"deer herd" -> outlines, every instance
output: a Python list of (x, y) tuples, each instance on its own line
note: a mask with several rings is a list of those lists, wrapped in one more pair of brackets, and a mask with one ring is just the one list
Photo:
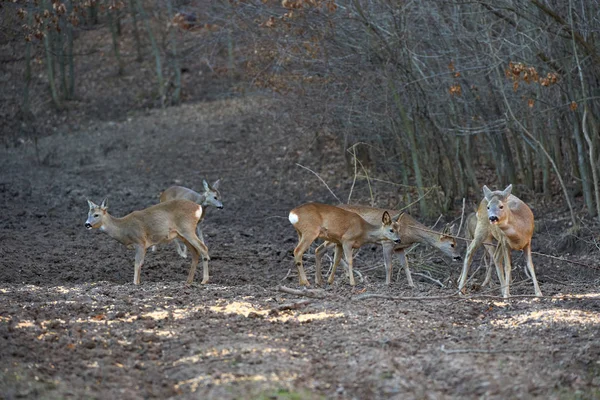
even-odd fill
[[(323, 285), (322, 258), (327, 249), (335, 247), (332, 267), (327, 282), (332, 285), (336, 270), (343, 256), (347, 264), (350, 285), (355, 286), (353, 268), (353, 251), (368, 243), (376, 243), (382, 245), (387, 285), (392, 279), (392, 254), (397, 253), (405, 272), (408, 286), (414, 285), (405, 252), (412, 244), (421, 243), (431, 246), (457, 261), (461, 259), (451, 227), (441, 232), (432, 231), (406, 213), (393, 210), (354, 205), (331, 205), (319, 203), (306, 203), (289, 211), (288, 219), (298, 234), (298, 243), (293, 252), (300, 285), (306, 286), (310, 285), (303, 266), (303, 255), (317, 238), (324, 242), (315, 249), (315, 285)], [(210, 258), (199, 223), (204, 219), (207, 206), (223, 208), (218, 180), (211, 185), (203, 181), (203, 192), (199, 193), (181, 186), (170, 187), (160, 194), (160, 203), (142, 210), (135, 211), (121, 218), (111, 216), (108, 212), (106, 198), (99, 206), (88, 199), (89, 210), (85, 228), (90, 229), (99, 229), (121, 243), (136, 250), (134, 266), (134, 284), (139, 286), (141, 270), (147, 249), (155, 250), (157, 244), (174, 241), (179, 255), (187, 258), (187, 249), (191, 254), (192, 261), (186, 283), (192, 283), (199, 260), (203, 261), (202, 285), (209, 281), (208, 262)], [(502, 295), (508, 299), (512, 271), (511, 250), (521, 250), (525, 253), (528, 273), (533, 283), (536, 296), (542, 296), (536, 277), (531, 254), (531, 240), (534, 229), (534, 218), (531, 209), (521, 200), (512, 194), (512, 184), (502, 191), (492, 191), (486, 186), (482, 187), (484, 196), (476, 212), (466, 218), (467, 237), (471, 240), (464, 258), (462, 271), (458, 283), (459, 292), (465, 293), (471, 261), (476, 250), (483, 245), (485, 249), (483, 260), (486, 266), (486, 277), (481, 287), (485, 286), (491, 282), (491, 263), (495, 265)]]

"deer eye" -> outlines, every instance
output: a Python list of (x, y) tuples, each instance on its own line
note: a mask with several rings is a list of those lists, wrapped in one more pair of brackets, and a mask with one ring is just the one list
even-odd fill
[(450, 246), (453, 248), (455, 247), (455, 244), (452, 243)]
[(94, 214), (94, 218), (98, 218), (99, 216), (99, 214)]

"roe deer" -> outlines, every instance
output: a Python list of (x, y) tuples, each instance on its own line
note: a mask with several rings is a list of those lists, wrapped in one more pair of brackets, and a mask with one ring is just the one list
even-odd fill
[(459, 290), (464, 291), (470, 264), (474, 253), (482, 244), (489, 243), (495, 238), (499, 245), (494, 251), (493, 246), (485, 245), (495, 265), (504, 298), (508, 298), (510, 294), (509, 288), (511, 279), (512, 266), (510, 250), (521, 250), (525, 252), (528, 270), (533, 282), (536, 296), (542, 296), (536, 277), (531, 254), (531, 241), (534, 229), (534, 217), (532, 211), (522, 200), (511, 194), (513, 185), (509, 185), (504, 191), (491, 191), (487, 186), (483, 187), (484, 198), (480, 203), (477, 213), (477, 223), (473, 240), (468, 247), (459, 281)]
[[(219, 179), (210, 185), (203, 179), (203, 186), (204, 190), (201, 194), (185, 187), (179, 186), (174, 186), (170, 187), (161, 193), (160, 198), (161, 203), (171, 200), (178, 199), (184, 199), (189, 200), (201, 205), (203, 207), (203, 211), (199, 223), (202, 222), (206, 214), (206, 208), (209, 206), (213, 206), (222, 210), (223, 206), (221, 199), (221, 195), (218, 189), (221, 180)], [(183, 246), (176, 238), (174, 241), (178, 254), (185, 259), (187, 256), (187, 247)], [(202, 242), (205, 243), (201, 227), (198, 224), (197, 231), (197, 235)], [(153, 252), (155, 249), (153, 246)]]
[(99, 229), (126, 246), (135, 248), (136, 252), (134, 267), (134, 284), (139, 286), (141, 269), (147, 248), (162, 242), (167, 242), (177, 238), (183, 241), (192, 253), (192, 264), (186, 282), (192, 284), (200, 255), (203, 257), (203, 284), (208, 282), (209, 277), (208, 268), (208, 250), (204, 243), (197, 237), (195, 231), (202, 214), (202, 206), (187, 200), (174, 200), (152, 206), (143, 210), (133, 212), (121, 218), (112, 217), (107, 211), (106, 198), (99, 206), (88, 200), (89, 209), (88, 216), (84, 226), (88, 229)]
[[(414, 243), (422, 243), (430, 245), (449, 256), (454, 260), (460, 260), (462, 256), (458, 253), (455, 239), (449, 235), (447, 230), (441, 233), (436, 233), (431, 231), (422, 224), (404, 212), (398, 222), (398, 232), (401, 239), (401, 243), (397, 244), (387, 241), (381, 242), (383, 250), (384, 262), (386, 273), (386, 284), (390, 284), (393, 270), (392, 261), (392, 254), (395, 252), (399, 254), (401, 265), (404, 267), (409, 287), (415, 287), (404, 251)], [(387, 212), (391, 214), (398, 212), (396, 211), (364, 206), (343, 204), (337, 207), (357, 214), (369, 223), (376, 223), (381, 220), (383, 213)], [(315, 255), (320, 263), (325, 247), (331, 247), (330, 243), (326, 242), (318, 248)]]
[[(397, 220), (399, 216), (392, 218), (388, 212), (384, 212), (378, 225), (368, 223), (357, 214), (342, 209), (335, 206), (317, 203), (307, 203), (291, 210), (289, 214), (289, 220), (297, 231), (300, 242), (294, 250), (295, 263), (298, 269), (300, 285), (310, 286), (303, 268), (302, 256), (316, 238), (321, 238), (336, 244), (336, 254), (331, 274), (328, 282), (332, 283), (336, 268), (341, 258), (342, 250), (349, 267), (350, 283), (353, 287), (355, 283), (353, 272), (353, 249), (361, 247), (364, 243), (374, 243), (387, 240), (398, 243), (400, 242)], [(316, 263), (315, 281), (318, 286), (323, 283), (320, 263)]]
[[(472, 211), (467, 217), (465, 226), (466, 230), (466, 238), (472, 241), (475, 237), (475, 232), (477, 224), (477, 213)], [(490, 259), (487, 251), (485, 250), (481, 260), (485, 267), (486, 271), (486, 275), (484, 280), (481, 286), (482, 288), (488, 285), (491, 281), (492, 267), (492, 263)]]

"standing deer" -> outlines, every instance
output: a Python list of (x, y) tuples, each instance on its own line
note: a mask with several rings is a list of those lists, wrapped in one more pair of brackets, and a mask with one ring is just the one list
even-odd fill
[(491, 191), (487, 186), (483, 187), (484, 198), (480, 203), (477, 213), (477, 223), (473, 240), (468, 247), (459, 281), (459, 290), (464, 291), (470, 264), (474, 253), (482, 244), (491, 243), (492, 239), (496, 239), (498, 243), (498, 248), (494, 251), (493, 246), (485, 245), (494, 262), (504, 298), (508, 298), (510, 294), (509, 288), (511, 279), (512, 266), (510, 250), (523, 250), (526, 255), (528, 271), (533, 281), (536, 296), (542, 296), (536, 277), (531, 254), (531, 241), (534, 229), (534, 217), (532, 211), (522, 200), (511, 194), (513, 185), (509, 185), (504, 191)]
[[(477, 212), (471, 212), (466, 219), (466, 238), (470, 240), (474, 240), (477, 223)], [(487, 251), (484, 251), (482, 259), (482, 263), (484, 264), (486, 271), (486, 275), (484, 280), (481, 286), (482, 288), (488, 285), (491, 281), (492, 268), (492, 264), (491, 260)]]
[[(189, 200), (201, 205), (203, 208), (203, 212), (196, 230), (197, 235), (204, 244), (205, 242), (200, 224), (203, 220), (206, 214), (206, 208), (209, 206), (213, 206), (222, 210), (223, 206), (221, 199), (221, 195), (218, 189), (221, 180), (219, 179), (210, 185), (203, 179), (203, 186), (204, 190), (201, 194), (185, 187), (179, 186), (172, 186), (160, 194), (160, 202), (164, 202), (176, 199), (184, 199)], [(183, 245), (176, 239), (174, 241), (178, 254), (185, 259), (187, 256), (187, 247)], [(153, 252), (155, 249), (153, 246)]]
[[(367, 243), (374, 243), (383, 241), (400, 242), (397, 220), (399, 216), (392, 218), (388, 212), (383, 212), (379, 225), (371, 224), (356, 214), (331, 205), (316, 203), (307, 203), (291, 210), (289, 214), (289, 220), (298, 233), (299, 242), (294, 251), (295, 263), (298, 269), (300, 285), (310, 286), (303, 268), (302, 259), (303, 254), (316, 239), (320, 238), (336, 244), (336, 250), (333, 267), (328, 282), (332, 283), (336, 268), (340, 261), (342, 252), (349, 267), (350, 283), (353, 287), (355, 283), (353, 272), (353, 249), (358, 248)], [(323, 285), (320, 260), (316, 264), (315, 281), (317, 285)]]
[(139, 286), (141, 269), (147, 249), (156, 244), (170, 241), (176, 238), (180, 239), (190, 250), (192, 254), (192, 262), (187, 281), (188, 285), (193, 282), (196, 268), (201, 254), (203, 258), (203, 285), (209, 281), (208, 264), (208, 250), (204, 243), (196, 236), (196, 227), (202, 215), (202, 206), (187, 200), (174, 200), (152, 206), (143, 210), (133, 212), (121, 218), (113, 217), (107, 212), (106, 198), (99, 206), (88, 200), (89, 209), (88, 216), (84, 226), (88, 229), (100, 229), (114, 239), (128, 247), (133, 247), (136, 251), (134, 267), (134, 284)]
[[(401, 265), (404, 267), (409, 287), (415, 287), (412, 278), (405, 252), (405, 250), (415, 243), (422, 243), (430, 245), (449, 256), (454, 260), (460, 260), (461, 258), (457, 248), (455, 239), (449, 235), (447, 230), (441, 233), (433, 232), (409, 215), (404, 212), (398, 222), (399, 227), (398, 232), (402, 240), (400, 244), (396, 244), (389, 241), (385, 241), (381, 242), (383, 250), (384, 262), (386, 273), (386, 284), (390, 284), (393, 270), (392, 259), (393, 252), (399, 253)], [(338, 205), (338, 207), (357, 214), (369, 223), (376, 223), (381, 220), (383, 213), (386, 212), (392, 214), (398, 211), (355, 205), (344, 205)], [(326, 241), (323, 245), (318, 248), (315, 255), (319, 263), (326, 248), (333, 245)]]

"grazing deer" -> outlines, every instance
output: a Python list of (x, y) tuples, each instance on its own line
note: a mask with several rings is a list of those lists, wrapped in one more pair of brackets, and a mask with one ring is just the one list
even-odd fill
[(459, 290), (464, 291), (470, 264), (474, 253), (482, 244), (489, 243), (495, 238), (499, 244), (495, 251), (492, 246), (486, 245), (488, 252), (494, 262), (504, 298), (508, 298), (510, 294), (509, 288), (511, 279), (512, 266), (510, 250), (523, 250), (526, 255), (528, 271), (533, 281), (536, 296), (542, 296), (536, 277), (531, 254), (531, 241), (534, 229), (534, 217), (532, 211), (522, 200), (511, 194), (513, 185), (509, 185), (504, 191), (491, 191), (487, 186), (483, 187), (484, 198), (481, 202), (477, 211), (477, 222), (473, 240), (468, 247), (459, 281)]
[[(467, 216), (465, 225), (466, 229), (466, 238), (472, 241), (475, 237), (475, 232), (477, 224), (477, 213), (473, 212)], [(492, 268), (492, 264), (491, 260), (487, 251), (484, 252), (482, 259), (482, 263), (484, 264), (486, 271), (486, 275), (484, 280), (481, 286), (482, 288), (488, 285), (491, 281)]]
[[(386, 284), (390, 284), (393, 270), (392, 261), (392, 254), (395, 252), (399, 254), (401, 265), (404, 267), (409, 287), (414, 287), (414, 285), (406, 257), (405, 250), (415, 243), (422, 243), (430, 245), (449, 256), (454, 260), (460, 260), (462, 256), (458, 253), (455, 239), (449, 235), (449, 230), (445, 229), (442, 233), (433, 232), (409, 215), (404, 212), (398, 222), (399, 229), (398, 232), (401, 238), (401, 243), (397, 244), (387, 241), (381, 242), (383, 250), (385, 270), (386, 270)], [(339, 208), (356, 213), (369, 223), (376, 223), (381, 220), (383, 213), (386, 212), (392, 214), (398, 211), (355, 205), (338, 205)], [(333, 245), (325, 241), (321, 250), (321, 246), (317, 249), (316, 256), (319, 263), (325, 248)]]
[(84, 226), (88, 229), (99, 229), (126, 246), (135, 248), (136, 252), (134, 267), (134, 284), (139, 286), (141, 269), (147, 248), (162, 242), (167, 242), (177, 238), (183, 241), (192, 253), (192, 263), (187, 280), (188, 285), (193, 282), (196, 268), (201, 254), (203, 258), (203, 285), (209, 281), (208, 264), (208, 250), (204, 243), (197, 237), (195, 231), (202, 214), (202, 206), (187, 200), (174, 200), (152, 206), (143, 210), (133, 212), (121, 218), (113, 217), (107, 212), (106, 198), (99, 206), (88, 200), (89, 209), (88, 216)]
[[(335, 206), (317, 203), (307, 203), (290, 211), (289, 220), (297, 231), (299, 239), (299, 243), (294, 250), (295, 263), (298, 269), (300, 285), (310, 286), (303, 268), (302, 257), (304, 253), (317, 238), (321, 238), (336, 244), (336, 253), (332, 270), (328, 283), (332, 283), (336, 268), (340, 261), (342, 252), (349, 267), (350, 283), (353, 287), (355, 283), (353, 272), (353, 249), (358, 248), (367, 243), (374, 243), (388, 240), (395, 243), (400, 243), (397, 220), (399, 215), (392, 218), (388, 212), (384, 212), (379, 221), (379, 225), (371, 224), (367, 222), (357, 214), (342, 209)], [(317, 285), (322, 285), (323, 281), (320, 262), (316, 264), (315, 281)]]
[[(204, 190), (201, 194), (185, 187), (179, 186), (172, 186), (160, 194), (160, 203), (176, 199), (183, 199), (195, 202), (203, 207), (203, 211), (199, 223), (202, 222), (206, 214), (206, 208), (209, 206), (213, 206), (222, 210), (223, 206), (221, 199), (221, 195), (218, 189), (220, 182), (220, 178), (211, 185), (210, 185), (203, 179), (203, 186)], [(187, 256), (187, 247), (182, 244), (176, 239), (174, 241), (178, 254), (185, 259)], [(202, 242), (205, 243), (201, 227), (198, 224), (197, 229), (197, 235)], [(155, 247), (151, 248), (154, 252)]]

